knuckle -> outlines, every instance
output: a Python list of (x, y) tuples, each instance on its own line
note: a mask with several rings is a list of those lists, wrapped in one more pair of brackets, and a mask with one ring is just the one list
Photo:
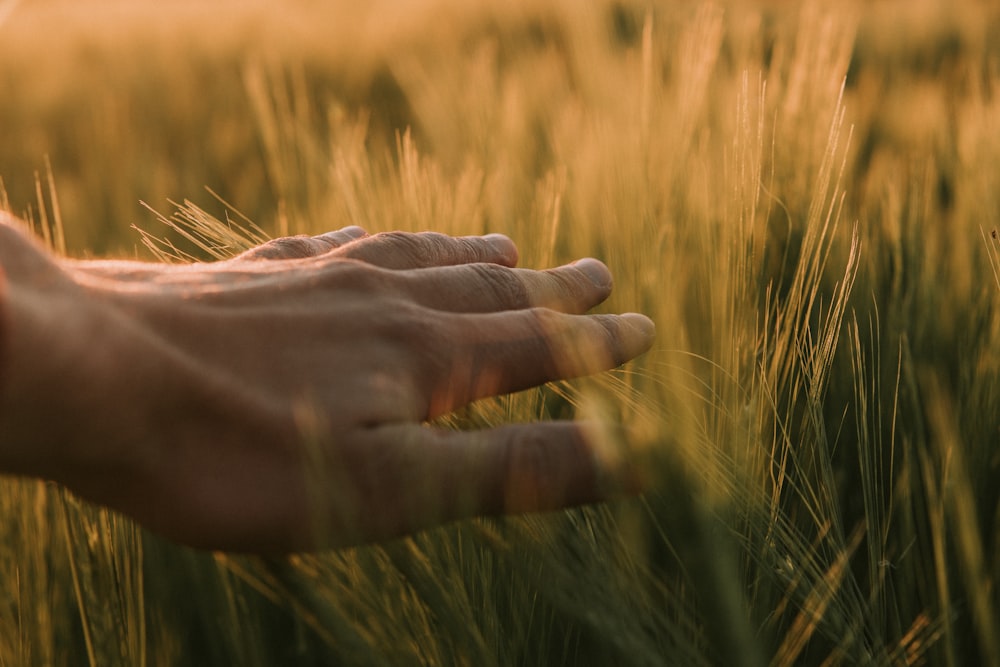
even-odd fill
[(313, 246), (311, 238), (307, 236), (301, 235), (300, 236), (286, 237), (271, 240), (251, 251), (252, 257), (263, 259), (287, 259), (304, 258), (311, 255)]
[(425, 342), (429, 340), (435, 340), (440, 331), (429, 311), (406, 298), (404, 293), (395, 294), (395, 287), (390, 284), (393, 279), (391, 271), (365, 271), (358, 274), (358, 291), (368, 291), (379, 290), (387, 293), (384, 299), (369, 299), (364, 307), (367, 314), (367, 326), (375, 338), (379, 340), (396, 342), (399, 349), (420, 353)]
[(418, 254), (418, 259), (427, 264), (436, 264), (449, 255), (449, 249), (451, 245), (452, 239), (445, 234), (434, 232), (422, 232), (415, 235), (414, 240), (414, 245)]
[(412, 344), (416, 356), (435, 357), (434, 361), (439, 363), (439, 347), (442, 341), (448, 340), (448, 331), (440, 319), (432, 315), (431, 311), (410, 303), (405, 303), (395, 310), (394, 317), (390, 319), (394, 325), (392, 329), (393, 334), (402, 339), (404, 343), (408, 345)]
[(528, 291), (523, 281), (511, 270), (501, 266), (492, 264), (481, 263), (467, 265), (468, 269), (475, 273), (482, 288), (494, 302), (514, 309), (527, 307), (531, 305)]
[(401, 232), (387, 232), (380, 235), (380, 243), (395, 253), (409, 265), (425, 265), (435, 263), (440, 253), (440, 241), (434, 233), (427, 232), (416, 234)]
[(546, 341), (554, 366), (553, 373), (565, 377), (585, 375), (617, 366), (625, 362), (618, 343), (619, 332), (615, 317), (605, 315), (571, 316), (543, 308), (534, 311), (540, 339)]
[(391, 356), (394, 376), (399, 381), (408, 378), (421, 383), (433, 381), (447, 375), (448, 368), (455, 355), (454, 350), (445, 351), (444, 346), (450, 337), (448, 327), (429, 311), (409, 302), (402, 301), (381, 313), (373, 332), (375, 338), (381, 341), (386, 350), (394, 350)]
[(386, 232), (380, 232), (374, 237), (381, 243), (389, 245), (399, 245), (404, 246), (413, 242), (414, 235), (410, 233), (398, 231), (390, 231)]
[(310, 242), (315, 254), (322, 254), (338, 248), (350, 241), (338, 232), (329, 232), (318, 236), (311, 237)]
[(351, 290), (369, 295), (380, 294), (386, 296), (390, 296), (395, 293), (394, 278), (393, 272), (374, 265), (359, 261), (337, 262), (331, 269), (328, 274), (329, 279), (338, 287), (346, 287)]
[(481, 238), (477, 237), (461, 237), (456, 239), (452, 239), (465, 261), (491, 261), (498, 258), (496, 249), (485, 244)]
[(600, 348), (604, 349), (611, 366), (617, 367), (628, 361), (628, 357), (624, 353), (620, 341), (622, 333), (621, 330), (621, 323), (617, 317), (605, 315), (595, 315), (594, 318), (599, 325), (599, 330), (601, 333)]
[(528, 510), (546, 506), (548, 504), (543, 497), (546, 485), (550, 483), (559, 468), (560, 463), (548, 443), (537, 434), (521, 433), (516, 440), (509, 441), (504, 454), (502, 465), (505, 474), (504, 503), (508, 511)]
[(533, 322), (537, 335), (544, 338), (561, 338), (567, 333), (565, 325), (564, 315), (553, 309), (545, 307), (537, 307), (532, 310)]
[(579, 271), (566, 271), (554, 269), (545, 272), (545, 276), (549, 279), (551, 287), (559, 301), (575, 304), (582, 301), (587, 294), (590, 283)]

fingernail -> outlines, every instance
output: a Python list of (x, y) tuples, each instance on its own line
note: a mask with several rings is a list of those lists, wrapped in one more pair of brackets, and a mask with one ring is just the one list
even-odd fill
[(516, 263), (518, 252), (515, 244), (510, 238), (502, 234), (492, 233), (483, 237), (498, 253), (499, 255), (508, 259)]
[(366, 237), (367, 233), (362, 227), (358, 226), (349, 226), (340, 230), (340, 233), (344, 234), (355, 240)]
[(609, 269), (601, 261), (591, 258), (584, 258), (573, 263), (572, 266), (584, 273), (595, 286), (604, 289), (609, 289), (612, 287), (613, 279)]
[(651, 341), (655, 336), (656, 330), (656, 325), (651, 319), (644, 315), (630, 312), (631, 313), (624, 313), (621, 317), (628, 321), (630, 325)]

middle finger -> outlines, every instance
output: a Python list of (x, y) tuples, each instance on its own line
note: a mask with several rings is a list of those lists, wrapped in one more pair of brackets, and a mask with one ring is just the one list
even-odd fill
[(619, 315), (573, 315), (540, 308), (499, 313), (454, 315), (444, 321), (447, 333), (442, 344), (447, 345), (447, 352), (429, 355), (423, 374), (427, 403), (422, 407), (430, 418), (445, 414), (479, 399), (523, 390), (549, 382), (583, 376), (614, 368), (648, 350), (655, 335), (655, 325), (648, 317), (634, 313)]
[(571, 313), (583, 313), (607, 299), (612, 289), (612, 276), (606, 266), (597, 260), (588, 258), (561, 267), (545, 270), (513, 269), (493, 264), (482, 263), (424, 269), (402, 272), (403, 283), (410, 297), (424, 306), (435, 310), (460, 313), (484, 313), (540, 307)]

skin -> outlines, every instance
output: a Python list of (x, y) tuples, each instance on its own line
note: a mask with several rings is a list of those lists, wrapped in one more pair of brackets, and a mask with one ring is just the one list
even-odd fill
[(601, 457), (595, 429), (576, 422), (513, 424), (480, 431), (450, 431), (426, 423), (479, 399), (616, 367), (650, 348), (654, 324), (642, 315), (584, 315), (609, 296), (613, 279), (605, 266), (593, 258), (542, 272), (517, 268), (517, 247), (504, 235), (456, 238), (433, 233), (368, 235), (356, 226), (318, 236), (275, 240), (228, 261), (182, 266), (128, 262), (76, 261), (52, 256), (8, 219), (0, 221), (0, 470), (59, 482), (86, 499), (120, 511), (176, 541), (202, 548), (267, 553), (345, 546), (395, 537), (448, 521), (477, 515), (545, 511), (603, 499), (629, 487), (630, 472)]

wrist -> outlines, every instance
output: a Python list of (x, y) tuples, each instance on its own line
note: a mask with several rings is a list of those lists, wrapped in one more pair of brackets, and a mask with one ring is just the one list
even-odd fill
[(0, 224), (0, 270), (5, 274), (0, 289), (0, 471), (64, 481), (66, 470), (86, 463), (88, 447), (106, 445), (95, 440), (88, 424), (113, 424), (115, 404), (100, 400), (104, 391), (117, 385), (109, 375), (114, 369), (108, 354), (121, 354), (123, 349), (94, 342), (113, 333), (113, 309), (74, 281), (55, 258), (35, 240), (10, 224)]

